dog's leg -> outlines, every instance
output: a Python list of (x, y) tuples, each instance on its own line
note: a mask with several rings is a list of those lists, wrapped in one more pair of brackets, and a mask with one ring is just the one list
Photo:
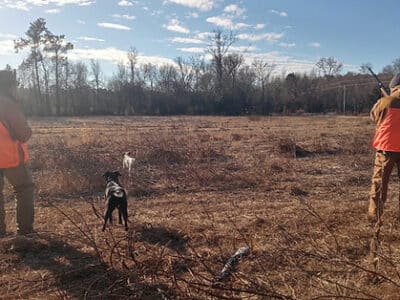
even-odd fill
[(118, 214), (119, 220), (119, 224), (122, 224), (121, 211), (121, 207), (118, 207)]
[(105, 231), (106, 225), (108, 220), (110, 220), (110, 224), (112, 223), (112, 219), (111, 218), (112, 212), (111, 207), (108, 207), (105, 214), (104, 218), (104, 222), (103, 226), (102, 231)]
[(122, 214), (124, 221), (125, 231), (128, 231), (128, 216), (127, 207), (127, 203), (124, 203), (126, 204), (121, 207), (122, 213)]
[(109, 215), (109, 222), (111, 226), (113, 223), (112, 213), (114, 210), (114, 208), (113, 208), (109, 211), (111, 211)]

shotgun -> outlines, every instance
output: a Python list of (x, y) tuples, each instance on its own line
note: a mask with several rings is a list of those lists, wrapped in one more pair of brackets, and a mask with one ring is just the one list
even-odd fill
[(390, 93), (388, 93), (386, 88), (379, 78), (378, 77), (373, 71), (370, 67), (367, 67), (367, 68), (372, 75), (377, 80), (378, 84), (379, 87), (382, 93), (385, 97), (389, 96)]

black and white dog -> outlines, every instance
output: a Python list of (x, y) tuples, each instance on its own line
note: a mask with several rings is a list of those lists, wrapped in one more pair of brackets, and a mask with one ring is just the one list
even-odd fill
[(104, 222), (102, 230), (104, 231), (108, 220), (112, 225), (112, 215), (113, 211), (118, 208), (119, 224), (123, 224), (122, 223), (121, 215), (124, 220), (125, 229), (127, 232), (128, 228), (127, 221), (128, 223), (127, 199), (127, 195), (125, 190), (120, 184), (118, 178), (122, 175), (117, 171), (112, 172), (108, 171), (103, 175), (106, 181), (105, 197), (106, 203), (104, 219)]

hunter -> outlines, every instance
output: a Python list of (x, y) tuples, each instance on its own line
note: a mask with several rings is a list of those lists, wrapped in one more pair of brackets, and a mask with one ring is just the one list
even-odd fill
[[(376, 150), (374, 168), (373, 172), (368, 213), (368, 219), (373, 222), (380, 220), (386, 200), (390, 175), (395, 165), (397, 166), (398, 174), (400, 178), (400, 74), (396, 74), (392, 79), (389, 85), (390, 91), (390, 95), (380, 98), (373, 107), (370, 113), (371, 118), (376, 124), (376, 129), (373, 141), (373, 146)], [(400, 219), (400, 211), (398, 216)]]
[(33, 196), (34, 194), (34, 186), (30, 172), (26, 164), (29, 158), (26, 143), (31, 136), (32, 132), (25, 117), (16, 101), (17, 83), (15, 71), (0, 71), (0, 237), (6, 235), (6, 227), (3, 190), (4, 186), (4, 178), (6, 178), (13, 188), (16, 196), (16, 212), (17, 234), (27, 234), (33, 232), (34, 212)]

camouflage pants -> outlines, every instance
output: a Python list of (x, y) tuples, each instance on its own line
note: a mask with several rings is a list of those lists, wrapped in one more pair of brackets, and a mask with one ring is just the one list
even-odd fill
[(382, 216), (385, 203), (387, 198), (387, 194), (390, 176), (395, 165), (397, 168), (399, 178), (400, 176), (400, 154), (392, 155), (384, 155), (383, 153), (377, 152), (375, 158), (374, 168), (371, 187), (368, 214), (369, 218), (378, 220), (378, 216)]
[(0, 169), (0, 234), (4, 234), (6, 230), (5, 220), (4, 197), (3, 193), (4, 183), (4, 177), (13, 186), (16, 198), (16, 213), (17, 233), (22, 234), (31, 232), (33, 230), (34, 212), (33, 196), (34, 188), (34, 183), (33, 185), (31, 174), (26, 165), (23, 164), (17, 167), (5, 169)]

